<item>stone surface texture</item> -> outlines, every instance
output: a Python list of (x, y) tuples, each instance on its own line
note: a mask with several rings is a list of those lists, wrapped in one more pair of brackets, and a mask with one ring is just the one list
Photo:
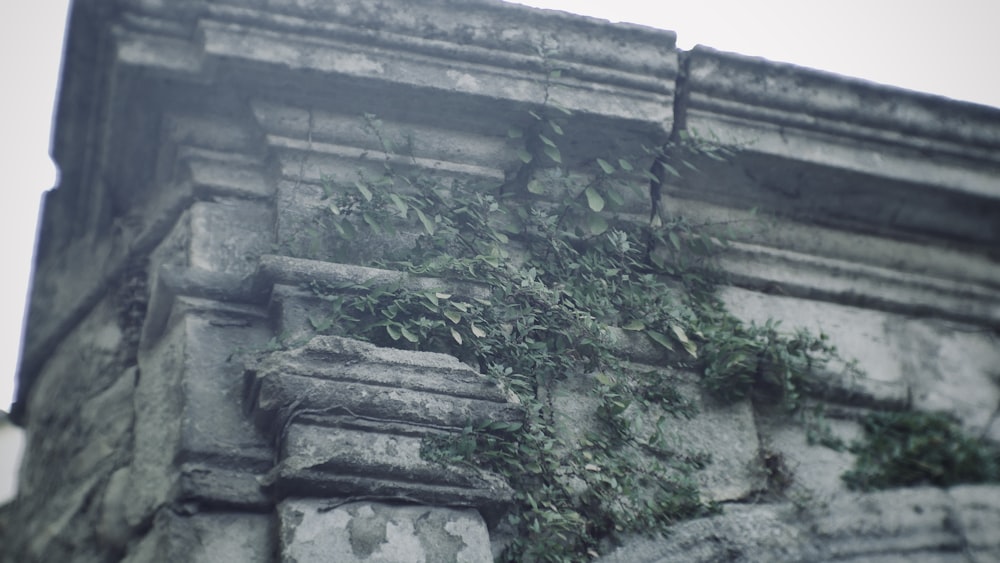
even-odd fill
[(411, 505), (406, 506), (367, 502), (338, 503), (327, 501), (288, 499), (278, 507), (282, 562), (324, 561), (334, 553), (337, 560), (347, 563), (386, 563), (404, 561), (419, 563), (445, 562), (466, 563), (485, 563), (491, 561), (488, 536), (482, 518), (475, 510)]
[[(0, 562), (144, 562), (488, 561), (503, 539), (496, 528), (514, 491), (496, 474), (431, 464), (419, 456), (424, 437), (458, 432), (472, 420), (520, 421), (521, 407), (474, 369), (449, 356), (384, 349), (346, 338), (305, 338), (318, 302), (304, 284), (381, 281), (476, 298), (487, 288), (359, 266), (360, 260), (406, 254), (407, 234), (346, 243), (322, 227), (330, 193), (349, 191), (358, 175), (381, 173), (381, 143), (365, 127), (365, 114), (377, 116), (386, 137), (408, 139), (413, 158), (396, 158), (392, 166), (454, 185), (500, 185), (521, 162), (507, 128), (527, 126), (548, 100), (569, 109), (562, 158), (568, 175), (583, 178), (597, 159), (663, 144), (674, 131), (699, 131), (739, 151), (727, 162), (695, 161), (698, 172), (664, 186), (660, 210), (699, 222), (731, 223), (734, 242), (720, 262), (732, 281), (719, 295), (744, 321), (821, 330), (868, 374), (855, 382), (836, 364), (815, 375), (829, 392), (822, 397), (832, 430), (847, 441), (859, 435), (859, 417), (870, 411), (908, 409), (949, 412), (973, 435), (1000, 442), (1000, 111), (711, 49), (677, 50), (673, 33), (486, 0), (182, 0), (76, 0), (72, 5), (53, 148), (62, 179), (45, 198), (13, 420), (26, 430), (27, 444), (16, 498), (0, 507)], [(723, 407), (702, 395), (693, 372), (667, 366), (658, 351), (613, 326), (608, 333), (626, 358), (669, 377), (700, 414), (670, 423), (668, 438), (712, 459), (698, 481), (703, 499), (719, 502), (721, 514), (678, 524), (668, 538), (636, 538), (606, 549), (602, 561), (1000, 561), (1000, 486), (913, 488), (863, 494), (847, 491), (838, 476), (854, 462), (851, 454), (808, 444), (803, 426), (746, 401)], [(568, 440), (593, 423), (581, 408), (593, 403), (582, 376), (552, 389), (553, 414)], [(291, 335), (306, 344), (265, 356), (251, 355)], [(627, 213), (649, 217), (645, 195), (626, 201)], [(657, 412), (633, 415), (636, 428), (652, 430)], [(544, 182), (542, 198), (565, 196)]]

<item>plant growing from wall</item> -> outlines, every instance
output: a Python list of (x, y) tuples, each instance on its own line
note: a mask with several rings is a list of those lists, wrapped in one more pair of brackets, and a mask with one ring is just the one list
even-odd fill
[[(705, 390), (723, 402), (751, 397), (799, 409), (810, 371), (836, 353), (824, 338), (801, 332), (784, 336), (775, 323), (745, 326), (726, 311), (712, 290), (724, 278), (711, 259), (726, 246), (724, 232), (709, 225), (693, 225), (679, 216), (650, 223), (628, 212), (629, 191), (649, 197), (634, 181), (662, 182), (665, 175), (677, 175), (691, 153), (720, 157), (719, 146), (694, 140), (649, 151), (642, 157), (654, 160), (654, 169), (642, 174), (636, 158), (597, 158), (585, 180), (564, 170), (559, 145), (567, 112), (550, 103), (524, 127), (510, 129), (508, 136), (523, 143), (519, 155), (522, 165), (500, 186), (472, 185), (398, 173), (391, 163), (392, 146), (376, 116), (366, 116), (366, 124), (386, 155), (379, 175), (361, 174), (352, 187), (326, 182), (327, 225), (348, 241), (361, 232), (411, 241), (398, 255), (384, 255), (378, 263), (415, 273), (468, 281), (486, 289), (478, 296), (369, 284), (312, 284), (313, 292), (328, 305), (311, 318), (314, 330), (365, 339), (381, 345), (447, 352), (475, 366), (502, 386), (527, 411), (524, 424), (471, 421), (461, 435), (426, 441), (422, 455), (431, 460), (488, 468), (505, 476), (516, 489), (515, 507), (506, 520), (516, 531), (504, 556), (510, 560), (577, 561), (597, 554), (601, 542), (624, 533), (663, 531), (669, 524), (713, 509), (701, 501), (693, 478), (711, 456), (670, 446), (662, 436), (672, 417), (692, 417), (695, 409), (661, 372), (638, 368), (624, 359), (612, 334), (630, 334), (660, 349), (667, 363), (701, 372)], [(552, 399), (558, 384), (572, 378), (586, 382), (593, 411), (573, 444), (559, 431)], [(637, 415), (659, 413), (653, 432), (634, 428)]]
[(908, 412), (883, 412), (870, 414), (861, 421), (865, 436), (850, 447), (855, 456), (855, 467), (842, 476), (846, 484), (853, 489), (867, 490), (919, 485), (950, 486), (966, 483), (1000, 482), (1000, 448), (982, 438), (977, 439), (964, 434), (955, 420), (942, 413)]

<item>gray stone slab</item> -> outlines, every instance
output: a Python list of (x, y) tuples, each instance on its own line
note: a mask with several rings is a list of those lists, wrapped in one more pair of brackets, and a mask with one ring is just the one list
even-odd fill
[[(646, 412), (633, 405), (624, 413), (630, 420), (633, 431), (640, 442), (647, 441), (659, 430), (662, 434), (662, 447), (684, 455), (705, 456), (709, 459), (704, 469), (695, 472), (692, 477), (699, 486), (704, 501), (721, 501), (743, 499), (763, 486), (759, 461), (759, 447), (753, 411), (748, 401), (726, 406), (718, 405), (705, 398), (693, 375), (666, 369), (655, 369), (649, 366), (634, 366), (654, 377), (667, 378), (677, 390), (698, 411), (691, 419), (673, 415), (654, 405)], [(595, 414), (601, 400), (593, 391), (596, 382), (589, 376), (575, 376), (556, 384), (551, 396), (554, 420), (558, 433), (570, 448), (598, 424)], [(651, 465), (657, 461), (649, 452), (630, 451), (622, 453), (645, 461)], [(662, 415), (664, 422), (658, 422)]]
[(428, 433), (426, 428), (397, 424), (387, 431), (383, 424), (362, 427), (346, 422), (331, 427), (331, 418), (325, 417), (322, 426), (295, 423), (289, 426), (282, 439), (280, 461), (263, 482), (280, 497), (291, 495), (329, 496), (376, 499), (400, 502), (419, 502), (431, 505), (477, 507), (494, 520), (513, 499), (513, 491), (502, 478), (483, 470), (427, 462), (420, 457), (421, 440)]
[(969, 486), (946, 490), (931, 488), (897, 489), (872, 493), (840, 495), (827, 504), (799, 505), (729, 505), (721, 515), (685, 522), (672, 528), (667, 538), (632, 538), (599, 560), (603, 563), (651, 563), (735, 561), (762, 561), (785, 562), (818, 561), (885, 562), (915, 561), (928, 563), (996, 560), (1000, 548), (995, 535), (997, 486)]
[[(790, 332), (800, 327), (810, 330), (815, 334), (826, 333), (845, 361), (856, 360), (866, 375), (856, 380), (839, 378), (842, 366), (832, 364), (820, 375), (844, 397), (855, 396), (858, 401), (894, 406), (911, 406), (928, 411), (947, 411), (958, 417), (970, 432), (978, 435), (984, 431), (1000, 400), (1000, 389), (994, 381), (996, 365), (1000, 364), (1000, 350), (990, 332), (971, 325), (961, 325), (931, 318), (923, 319), (826, 302), (766, 294), (735, 288), (725, 288), (720, 295), (731, 311), (744, 320), (762, 323), (769, 319), (781, 321), (783, 329)], [(988, 428), (988, 435), (996, 439), (1000, 436), (1000, 426)]]
[(945, 490), (933, 488), (915, 488), (839, 496), (818, 511), (812, 531), (822, 545), (822, 549), (830, 559), (889, 554), (904, 555), (908, 552), (960, 550), (964, 541), (961, 534), (951, 523), (953, 501)]
[[(128, 520), (133, 526), (147, 520), (162, 505), (173, 501), (179, 487), (189, 495), (211, 501), (214, 494), (223, 493), (216, 501), (239, 504), (228, 489), (208, 486), (199, 489), (199, 483), (210, 485), (210, 481), (198, 479), (196, 474), (185, 477), (181, 469), (182, 462), (193, 461), (223, 468), (238, 469), (251, 474), (266, 471), (273, 457), (271, 446), (242, 412), (243, 371), (241, 362), (228, 360), (247, 346), (263, 345), (270, 332), (264, 327), (254, 326), (255, 318), (221, 315), (213, 309), (211, 302), (202, 302), (203, 308), (182, 309), (163, 337), (154, 345), (140, 354), (140, 377), (135, 397), (136, 423), (136, 451), (132, 466), (131, 484), (134, 501), (127, 506)], [(259, 495), (249, 491), (244, 503), (248, 505), (260, 504)]]
[(192, 563), (228, 563), (237, 561), (248, 563), (272, 563), (275, 549), (273, 535), (273, 519), (272, 515), (234, 512), (205, 512), (188, 515), (178, 514), (169, 509), (158, 512), (151, 529), (128, 552), (122, 563), (157, 563), (169, 561), (182, 561)]
[(954, 510), (950, 521), (963, 535), (965, 542), (965, 549), (975, 557), (977, 561), (1000, 561), (1000, 486), (971, 485), (969, 486), (958, 486), (949, 490), (949, 494), (954, 501)]
[(463, 427), (470, 422), (483, 420), (520, 421), (523, 415), (518, 405), (506, 402), (506, 397), (497, 386), (452, 357), (441, 354), (379, 348), (372, 345), (336, 337), (316, 337), (305, 347), (287, 352), (277, 352), (250, 366), (249, 393), (258, 425), (271, 434), (281, 429), (273, 424), (276, 416), (287, 418), (295, 410), (314, 416), (352, 416), (368, 419), (454, 429)]
[(994, 179), (1000, 166), (997, 156), (1000, 145), (1000, 114), (993, 108), (957, 103), (786, 64), (696, 46), (688, 56), (689, 69), (686, 114), (688, 127), (744, 150), (734, 159), (732, 167), (715, 167), (711, 173), (692, 177), (687, 188), (698, 197), (748, 207), (756, 205), (810, 221), (837, 224), (848, 231), (863, 223), (870, 229), (912, 236), (934, 235), (964, 240), (986, 251), (1000, 239), (1000, 196)]
[(485, 563), (492, 561), (489, 538), (485, 523), (476, 511), (424, 506), (391, 505), (368, 502), (350, 502), (331, 508), (331, 501), (290, 499), (279, 504), (280, 562), (285, 563), (316, 563), (334, 560), (346, 563), (438, 563)]
[[(847, 451), (839, 451), (818, 443), (810, 444), (807, 438), (807, 430), (800, 419), (790, 417), (785, 413), (771, 413), (764, 415), (758, 413), (757, 426), (763, 450), (773, 458), (774, 468), (781, 471), (783, 475), (776, 475), (781, 491), (776, 491), (791, 499), (798, 498), (810, 502), (825, 502), (847, 490), (840, 476), (854, 467), (854, 455)], [(827, 417), (823, 420), (817, 420), (809, 423), (822, 424), (836, 437), (848, 444), (860, 437), (861, 431), (858, 422)]]
[(295, 469), (322, 468), (337, 476), (353, 475), (414, 483), (415, 488), (421, 484), (442, 484), (473, 488), (486, 483), (478, 471), (450, 467), (424, 460), (420, 455), (422, 437), (418, 432), (419, 428), (411, 428), (412, 434), (380, 432), (372, 428), (329, 427), (293, 423), (288, 429), (282, 443), (281, 461), (285, 470)]

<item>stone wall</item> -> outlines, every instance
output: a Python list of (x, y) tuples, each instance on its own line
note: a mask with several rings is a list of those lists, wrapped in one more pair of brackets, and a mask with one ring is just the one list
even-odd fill
[[(310, 2), (303, 0), (76, 0), (71, 17), (54, 145), (62, 184), (46, 196), (14, 419), (29, 433), (17, 500), (0, 511), (0, 555), (8, 561), (485, 561), (501, 543), (496, 524), (510, 501), (510, 486), (498, 475), (431, 464), (419, 456), (423, 438), (459, 430), (472, 420), (519, 421), (522, 409), (477, 371), (447, 355), (390, 350), (344, 338), (324, 337), (246, 365), (236, 357), (307, 327), (314, 297), (301, 286), (310, 281), (396, 280), (417, 288), (449, 284), (356, 265), (379, 247), (345, 245), (332, 234), (308, 230), (324, 206), (323, 182), (350, 185), (359, 170), (381, 167), (380, 146), (362, 127), (364, 113), (379, 115), (387, 134), (412, 140), (412, 157), (395, 164), (442, 179), (469, 178), (502, 184), (520, 160), (505, 131), (552, 98), (569, 111), (562, 159), (570, 173), (608, 154), (632, 154), (685, 130), (703, 132), (741, 151), (725, 163), (696, 162), (699, 172), (664, 187), (661, 209), (699, 221), (737, 222), (734, 245), (721, 261), (733, 281), (720, 295), (740, 318), (822, 330), (869, 375), (856, 385), (827, 376), (829, 421), (844, 437), (858, 435), (859, 411), (908, 409), (951, 412), (969, 432), (999, 442), (1000, 366), (1000, 111), (700, 47), (681, 53), (668, 32), (480, 0)], [(1000, 489), (991, 485), (849, 494), (839, 478), (853, 455), (807, 444), (801, 427), (747, 401), (721, 407), (702, 395), (692, 373), (670, 370), (638, 348), (632, 359), (668, 373), (702, 413), (674, 430), (676, 440), (715, 452), (698, 484), (703, 498), (721, 503), (721, 515), (680, 524), (668, 539), (636, 538), (604, 554), (607, 561), (824, 560), (992, 560), (1000, 555)], [(588, 423), (577, 408), (587, 400), (570, 380), (552, 397), (567, 436)], [(768, 462), (779, 457), (794, 475), (794, 498), (767, 496)], [(648, 214), (648, 203), (636, 201), (634, 214)], [(456, 285), (454, 292), (474, 295), (478, 288)]]

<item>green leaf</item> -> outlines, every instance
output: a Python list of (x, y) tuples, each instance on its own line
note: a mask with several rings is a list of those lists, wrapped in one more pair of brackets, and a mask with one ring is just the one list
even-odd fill
[(675, 177), (680, 178), (681, 174), (677, 170), (677, 169), (672, 166), (668, 163), (662, 160), (656, 162), (666, 171)]
[(370, 202), (373, 196), (371, 192), (368, 187), (361, 182), (356, 180), (355, 186), (361, 194), (364, 199), (368, 202)]
[(507, 132), (507, 136), (510, 138), (523, 138), (523, 132), (520, 128), (510, 127)]
[(597, 160), (598, 165), (600, 166), (604, 173), (609, 174), (614, 174), (615, 170), (614, 166), (599, 157)]
[(627, 160), (620, 158), (618, 161), (619, 166), (624, 170), (629, 172), (634, 170), (633, 165)]
[(453, 323), (458, 324), (461, 320), (461, 314), (454, 311), (449, 310), (443, 312), (443, 315)]
[(429, 219), (419, 208), (413, 208), (424, 227), (424, 228), (428, 235), (433, 235), (435, 232), (435, 226), (434, 222)]
[(555, 142), (554, 142), (543, 134), (539, 134), (538, 136), (541, 141), (546, 145), (550, 147), (557, 148), (557, 146)]
[(642, 321), (638, 320), (633, 320), (628, 323), (620, 327), (624, 330), (637, 331), (645, 329), (645, 325)]
[(392, 340), (397, 341), (401, 336), (401, 332), (397, 326), (391, 325), (386, 325), (385, 327), (387, 333)]
[(381, 227), (375, 219), (368, 213), (366, 212), (361, 215), (364, 221), (375, 233), (380, 234), (383, 232)]
[(589, 232), (593, 235), (599, 235), (605, 232), (609, 227), (606, 220), (600, 215), (595, 213), (589, 215), (587, 224)]
[(518, 148), (518, 156), (521, 161), (525, 164), (530, 163), (533, 159), (532, 155), (528, 151), (523, 148)]
[(675, 231), (670, 231), (668, 234), (670, 241), (677, 251), (681, 251), (681, 244), (680, 239), (678, 235)]
[(541, 121), (543, 119), (542, 118), (539, 114), (532, 110), (529, 110), (529, 115), (530, 115), (537, 120)]
[(471, 324), (471, 330), (474, 335), (479, 338), (482, 338), (486, 336), (486, 335), (485, 331), (484, 331), (473, 324), (472, 326)]
[(332, 214), (336, 216), (340, 216), (341, 215), (341, 211), (337, 205), (333, 204), (329, 204), (328, 209)]
[(412, 343), (416, 343), (419, 341), (419, 337), (413, 333), (404, 326), (400, 326), (400, 332), (403, 338), (407, 340)]
[(670, 329), (681, 343), (685, 343), (689, 342), (689, 339), (682, 327), (676, 324), (671, 324)]
[(543, 185), (539, 181), (535, 180), (530, 180), (527, 185), (527, 189), (530, 193), (538, 195), (542, 195), (545, 191)]
[(647, 330), (646, 333), (651, 339), (665, 348), (672, 351), (674, 350), (673, 346), (669, 338), (665, 335), (661, 333), (654, 330)]
[(554, 161), (561, 164), (562, 163), (560, 151), (553, 145), (546, 145), (542, 148), (546, 155)]
[(605, 206), (605, 200), (593, 186), (591, 186), (586, 188), (585, 193), (589, 208), (595, 212), (599, 212), (603, 210)]
[(453, 338), (455, 340), (457, 344), (461, 345), (463, 344), (463, 340), (461, 334), (456, 331), (453, 327), (450, 331)]
[(685, 349), (694, 359), (698, 359), (697, 348), (695, 343), (691, 341), (687, 341), (682, 343), (682, 344)]
[(357, 230), (350, 220), (342, 220), (333, 223), (338, 232), (344, 239), (351, 240), (355, 238)]
[(392, 201), (396, 206), (399, 211), (400, 216), (405, 218), (407, 214), (408, 207), (406, 203), (397, 195), (393, 193), (390, 193), (389, 196)]
[(313, 329), (321, 332), (327, 330), (333, 323), (332, 319), (328, 317), (323, 319), (319, 320), (312, 316), (308, 316), (308, 320)]
[(625, 203), (625, 199), (619, 190), (613, 189), (609, 189), (606, 193), (607, 198), (611, 204), (617, 207), (622, 207)]
[(563, 130), (559, 124), (549, 120), (549, 124), (552, 129), (556, 134), (561, 136), (565, 134)]

